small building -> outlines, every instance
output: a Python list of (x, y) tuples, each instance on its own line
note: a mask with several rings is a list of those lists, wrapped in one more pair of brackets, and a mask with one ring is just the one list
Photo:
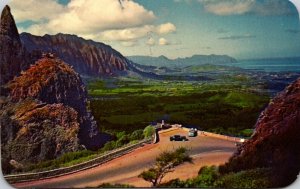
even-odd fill
[(165, 122), (163, 119), (161, 123), (157, 123), (157, 126), (155, 127), (162, 129), (167, 129), (172, 127), (170, 124), (166, 123)]
[(171, 125), (173, 128), (182, 128), (182, 125), (180, 124), (175, 124)]

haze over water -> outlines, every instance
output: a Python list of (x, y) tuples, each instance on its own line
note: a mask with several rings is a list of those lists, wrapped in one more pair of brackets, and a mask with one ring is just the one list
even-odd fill
[(272, 59), (252, 60), (243, 60), (239, 61), (236, 63), (227, 63), (226, 65), (230, 66), (239, 67), (244, 69), (261, 71), (270, 72), (296, 72), (300, 73), (300, 58), (289, 58), (285, 59)]

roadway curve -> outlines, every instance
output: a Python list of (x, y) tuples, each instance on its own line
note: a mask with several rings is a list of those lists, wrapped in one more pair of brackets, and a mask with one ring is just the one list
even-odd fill
[(175, 134), (187, 135), (187, 131), (180, 129), (176, 129), (168, 132), (160, 133), (160, 141), (156, 144), (149, 144), (121, 157), (115, 159), (106, 163), (90, 169), (75, 173), (54, 178), (40, 180), (20, 183), (13, 184), (14, 187), (19, 188), (71, 188), (75, 187), (79, 188), (92, 187), (96, 187), (103, 183), (117, 183), (130, 184), (139, 187), (146, 187), (151, 186), (147, 182), (137, 177), (142, 171), (150, 167), (154, 162), (156, 157), (163, 151), (175, 149), (181, 146), (183, 146), (191, 150), (189, 152), (195, 162), (192, 164), (186, 163), (178, 167), (175, 172), (168, 174), (164, 180), (165, 181), (176, 178), (185, 179), (195, 177), (202, 166), (209, 165), (218, 165), (226, 162), (234, 152), (236, 149), (235, 143), (219, 139), (201, 135), (193, 138), (189, 138), (189, 141), (183, 142), (170, 142), (169, 137)]

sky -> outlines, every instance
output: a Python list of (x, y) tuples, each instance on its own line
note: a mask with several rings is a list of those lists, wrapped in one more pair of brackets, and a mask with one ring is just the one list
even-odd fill
[(294, 5), (286, 0), (25, 0), (13, 0), (8, 3), (10, 6), (20, 32), (27, 32), (38, 35), (64, 33), (75, 34), (84, 38), (106, 43), (126, 56), (136, 55), (155, 56), (163, 55), (170, 58), (187, 57), (197, 54), (225, 54), (240, 59), (284, 57), (299, 57), (300, 47), (300, 32), (299, 15)]

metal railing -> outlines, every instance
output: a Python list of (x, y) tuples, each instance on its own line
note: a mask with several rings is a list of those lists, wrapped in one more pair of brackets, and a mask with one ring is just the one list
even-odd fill
[(144, 144), (151, 143), (153, 139), (146, 139), (137, 143), (114, 150), (95, 158), (88, 161), (71, 166), (67, 167), (64, 167), (47, 171), (38, 172), (34, 173), (27, 173), (12, 175), (8, 175), (4, 176), (7, 182), (12, 183), (28, 181), (43, 179), (48, 178), (56, 177), (81, 171), (87, 169), (103, 164), (116, 158), (124, 155), (139, 147), (143, 146)]

